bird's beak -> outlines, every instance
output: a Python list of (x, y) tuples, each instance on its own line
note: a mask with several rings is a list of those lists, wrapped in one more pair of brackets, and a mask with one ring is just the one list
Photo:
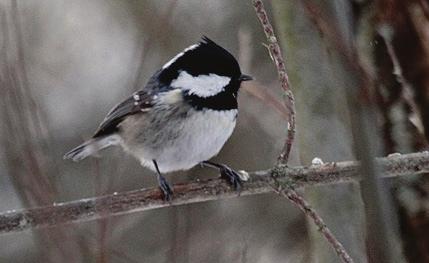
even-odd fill
[(240, 81), (249, 81), (254, 79), (252, 77), (248, 75), (242, 74), (239, 78)]

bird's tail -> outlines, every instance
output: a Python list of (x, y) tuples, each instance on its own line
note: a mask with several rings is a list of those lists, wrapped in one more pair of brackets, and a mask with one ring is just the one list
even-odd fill
[(87, 157), (94, 154), (103, 149), (113, 145), (118, 145), (122, 139), (116, 134), (113, 135), (93, 138), (87, 141), (65, 154), (63, 158), (66, 159), (71, 159), (76, 162), (86, 158)]

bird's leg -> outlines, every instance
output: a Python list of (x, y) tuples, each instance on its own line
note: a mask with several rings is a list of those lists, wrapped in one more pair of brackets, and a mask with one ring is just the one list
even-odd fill
[(153, 160), (153, 163), (156, 169), (157, 173), (157, 177), (159, 186), (162, 192), (163, 192), (165, 202), (166, 201), (170, 201), (173, 193), (172, 189), (168, 182), (162, 175), (160, 171), (157, 163), (156, 160)]
[(209, 167), (211, 168), (218, 169), (220, 173), (222, 178), (226, 179), (228, 183), (230, 183), (236, 191), (240, 191), (243, 182), (238, 173), (226, 165), (224, 164), (219, 164), (209, 161), (205, 161), (201, 162), (202, 167), (203, 166)]

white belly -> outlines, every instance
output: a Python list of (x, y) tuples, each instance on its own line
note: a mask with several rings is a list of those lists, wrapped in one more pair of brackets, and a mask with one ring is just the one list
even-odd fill
[[(187, 117), (175, 123), (160, 124), (158, 130), (150, 130), (142, 131), (140, 136), (145, 137), (144, 140), (137, 140), (141, 143), (131, 142), (136, 145), (125, 145), (126, 150), (137, 157), (144, 166), (154, 170), (153, 161), (151, 160), (156, 160), (161, 172), (169, 172), (179, 170), (186, 170), (191, 168), (201, 162), (209, 159), (217, 154), (225, 143), (232, 133), (236, 123), (237, 110), (220, 111), (210, 110), (198, 111), (191, 109)], [(157, 142), (151, 140), (157, 136)]]

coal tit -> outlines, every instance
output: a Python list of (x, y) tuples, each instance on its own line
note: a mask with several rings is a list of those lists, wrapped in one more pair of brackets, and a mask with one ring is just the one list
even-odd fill
[(63, 158), (78, 161), (96, 153), (102, 149), (114, 145), (120, 145), (126, 151), (138, 159), (142, 165), (156, 172), (159, 185), (166, 199), (170, 198), (173, 191), (162, 174), (179, 170), (187, 170), (198, 164), (215, 168), (238, 190), (241, 182), (239, 174), (223, 164), (214, 163), (208, 160), (217, 154), (231, 135), (235, 126), (238, 112), (237, 95), (241, 82), (251, 80), (250, 76), (242, 74), (238, 62), (229, 52), (208, 38), (204, 36), (200, 42), (189, 47), (169, 61), (149, 79), (148, 83), (141, 89), (125, 100), (114, 107), (107, 115), (91, 139), (67, 153)]

